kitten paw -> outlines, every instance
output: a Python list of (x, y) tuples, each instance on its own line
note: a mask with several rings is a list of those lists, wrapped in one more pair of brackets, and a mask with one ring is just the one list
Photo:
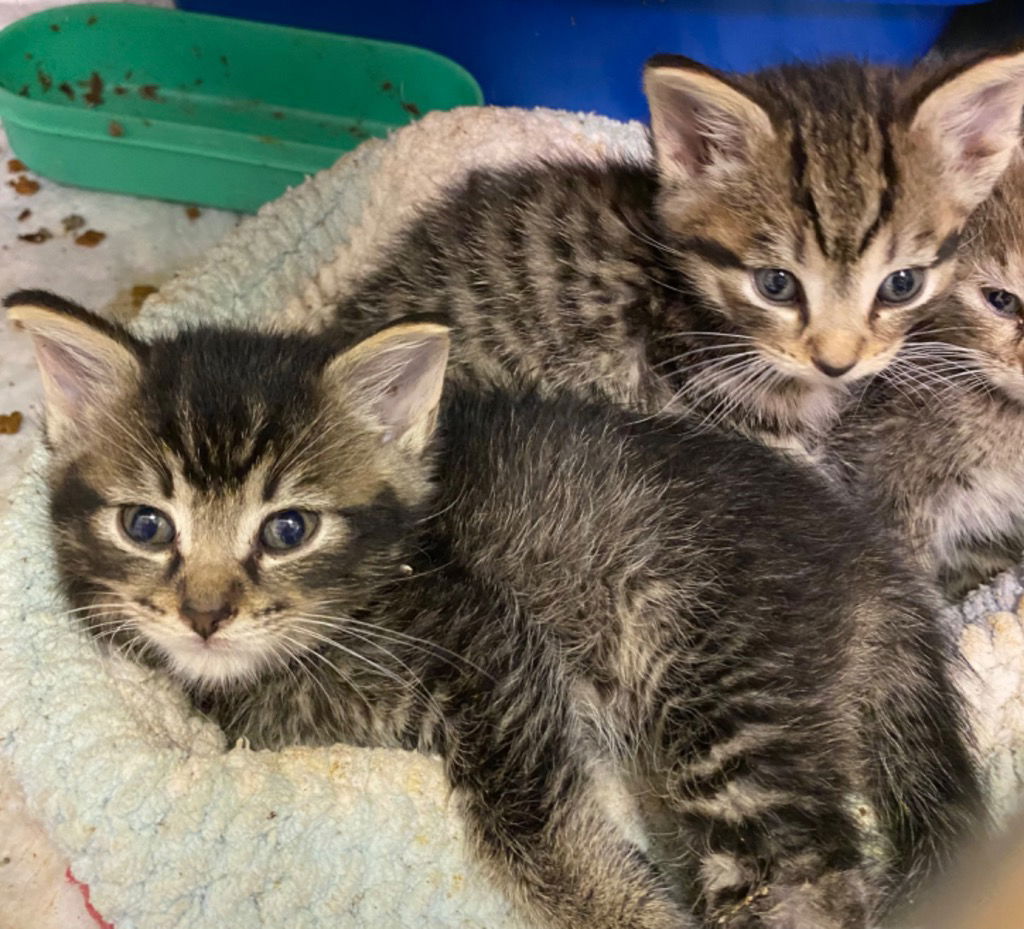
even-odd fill
[(868, 890), (859, 872), (830, 872), (813, 882), (768, 884), (753, 890), (742, 900), (719, 908), (707, 922), (708, 929), (867, 929), (871, 908)]

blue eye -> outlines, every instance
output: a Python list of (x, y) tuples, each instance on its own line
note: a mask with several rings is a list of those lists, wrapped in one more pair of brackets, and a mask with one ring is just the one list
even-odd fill
[(799, 294), (799, 285), (795, 276), (791, 273), (783, 269), (758, 269), (753, 272), (753, 277), (755, 285), (760, 294), (770, 301), (778, 303), (793, 303)]
[(883, 302), (889, 304), (899, 304), (908, 302), (920, 293), (925, 281), (925, 273), (923, 269), (915, 268), (907, 268), (894, 272), (885, 278), (878, 290), (877, 296)]
[(120, 517), (122, 528), (129, 539), (141, 545), (152, 546), (166, 545), (175, 538), (175, 526), (167, 515), (155, 508), (143, 505), (133, 505), (122, 508)]
[(1011, 318), (1020, 317), (1022, 306), (1020, 298), (1011, 292), (1004, 290), (989, 288), (983, 288), (983, 293), (987, 301), (997, 314)]
[(281, 551), (295, 548), (307, 541), (317, 527), (318, 517), (313, 513), (297, 510), (285, 510), (271, 515), (264, 522), (260, 531), (260, 542), (265, 548), (276, 551)]

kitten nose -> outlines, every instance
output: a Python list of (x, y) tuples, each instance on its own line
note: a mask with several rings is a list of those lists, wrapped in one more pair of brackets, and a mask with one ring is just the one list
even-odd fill
[(191, 626), (204, 640), (209, 639), (221, 624), (226, 620), (234, 616), (237, 611), (235, 607), (228, 603), (224, 603), (214, 610), (207, 610), (201, 609), (191, 602), (183, 602), (180, 607), (181, 614), (188, 619)]
[(834, 378), (840, 377), (854, 367), (856, 363), (856, 359), (844, 365), (839, 366), (835, 366), (817, 357), (813, 357), (812, 362), (819, 370), (828, 376)]

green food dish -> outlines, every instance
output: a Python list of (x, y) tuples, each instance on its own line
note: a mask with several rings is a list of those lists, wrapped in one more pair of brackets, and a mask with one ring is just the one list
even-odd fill
[(335, 161), (366, 138), (379, 137), (429, 111), (482, 103), (478, 83), (462, 67), (432, 52), (408, 46), (165, 9), (105, 3), (60, 7), (23, 18), (0, 32), (0, 116), (15, 154), (32, 170), (62, 183), (250, 212)]

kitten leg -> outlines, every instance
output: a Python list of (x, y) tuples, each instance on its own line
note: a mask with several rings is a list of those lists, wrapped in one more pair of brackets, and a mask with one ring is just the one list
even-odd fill
[(474, 843), (495, 877), (532, 918), (559, 929), (693, 929), (693, 917), (674, 902), (664, 881), (645, 854), (603, 810), (594, 776), (596, 755), (582, 731), (580, 723), (556, 682), (507, 678), (475, 695), (450, 722), (450, 747), (445, 752), (448, 775), (460, 796)]
[(961, 600), (972, 590), (993, 580), (998, 574), (1014, 568), (1020, 561), (1022, 553), (1018, 540), (1007, 538), (966, 543), (956, 557), (944, 559), (938, 572), (939, 583), (948, 599), (953, 602)]
[[(872, 676), (872, 688), (864, 688), (863, 726), (866, 737), (864, 766), (868, 772), (867, 785), (882, 826), (892, 841), (891, 891), (904, 897), (924, 880), (949, 864), (962, 845), (988, 824), (969, 736), (970, 729), (963, 700), (949, 676), (951, 647), (933, 617), (922, 616), (914, 603), (893, 606), (902, 619), (878, 645), (886, 651), (885, 664), (866, 655), (864, 662)], [(890, 669), (888, 674), (877, 673), (882, 667)]]
[(860, 831), (848, 810), (849, 784), (844, 774), (850, 755), (832, 722), (805, 702), (752, 693), (701, 713), (707, 728), (695, 738), (693, 709), (677, 712), (669, 708), (662, 719), (662, 757), (671, 758), (664, 797), (693, 846), (697, 861), (696, 897), (707, 926), (725, 929), (864, 929), (872, 911), (872, 893), (860, 852)]

